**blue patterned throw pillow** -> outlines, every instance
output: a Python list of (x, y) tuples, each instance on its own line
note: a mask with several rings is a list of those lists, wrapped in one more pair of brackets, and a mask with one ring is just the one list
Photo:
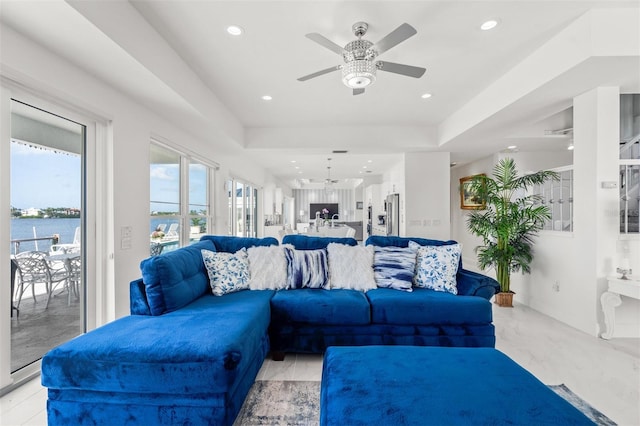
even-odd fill
[(414, 245), (417, 246), (417, 258), (416, 271), (414, 281), (414, 285), (418, 287), (457, 294), (456, 278), (461, 252), (461, 246), (457, 244), (438, 246), (420, 246), (413, 242), (409, 242), (410, 246)]
[(249, 288), (249, 272), (247, 249), (243, 248), (234, 253), (218, 252), (214, 252), (207, 250), (201, 250), (203, 260), (209, 276), (210, 284), (213, 294), (219, 296)]
[(311, 250), (298, 250), (286, 247), (284, 248), (287, 261), (287, 289), (310, 288), (324, 288), (328, 283), (327, 253), (325, 249)]
[(376, 246), (374, 256), (374, 274), (376, 283), (378, 287), (395, 289), (410, 292), (412, 291), (412, 285), (416, 262), (416, 248), (408, 247), (404, 248), (391, 246), (383, 247)]

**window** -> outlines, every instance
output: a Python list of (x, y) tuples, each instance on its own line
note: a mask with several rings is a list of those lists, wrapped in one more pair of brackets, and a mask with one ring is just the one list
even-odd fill
[(620, 196), (619, 200), (620, 222), (620, 234), (639, 234), (640, 188), (640, 120), (640, 94), (622, 94), (620, 98), (620, 109), (619, 180)]
[(640, 190), (640, 160), (629, 160), (621, 161), (620, 170), (620, 232), (623, 234), (639, 233)]
[(207, 164), (188, 155), (153, 141), (150, 150), (150, 254), (155, 255), (198, 241), (202, 235), (212, 232), (213, 220), (211, 205), (210, 201), (213, 197), (212, 191), (214, 187), (212, 183), (216, 167)]
[(545, 225), (544, 229), (552, 231), (569, 232), (573, 232), (573, 166), (554, 169), (560, 176), (560, 180), (551, 180), (546, 182), (542, 185), (536, 185), (533, 190), (533, 193), (541, 197), (541, 203), (549, 206), (551, 213), (551, 218)]
[(231, 178), (227, 183), (229, 213), (228, 234), (245, 237), (257, 237), (258, 213), (257, 209), (258, 203), (258, 189), (252, 185)]

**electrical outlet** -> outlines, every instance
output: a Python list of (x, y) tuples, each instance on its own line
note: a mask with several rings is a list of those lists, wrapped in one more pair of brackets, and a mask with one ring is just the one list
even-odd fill
[(560, 286), (558, 281), (555, 281), (553, 285), (552, 284), (552, 288), (555, 292), (559, 292), (560, 290)]

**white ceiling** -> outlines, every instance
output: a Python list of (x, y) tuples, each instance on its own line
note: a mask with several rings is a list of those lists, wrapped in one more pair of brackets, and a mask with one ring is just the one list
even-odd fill
[[(1, 21), (154, 109), (190, 123), (206, 123), (230, 149), (248, 154), (282, 180), (326, 178), (328, 157), (332, 157), (332, 178), (356, 178), (381, 174), (407, 152), (423, 150), (451, 151), (452, 161), (466, 162), (517, 144), (520, 150), (565, 150), (567, 139), (545, 136), (544, 129), (571, 127), (571, 115), (566, 112), (573, 97), (599, 84), (620, 84), (622, 92), (639, 91), (640, 69), (637, 61), (584, 61), (564, 71), (490, 112), (472, 123), (472, 111), (483, 98), (493, 99), (504, 80), (544, 47), (561, 37), (564, 30), (592, 8), (632, 8), (637, 15), (640, 2), (602, 1), (155, 1), (96, 1), (0, 2)], [(370, 26), (365, 38), (376, 42), (405, 21), (417, 29), (417, 34), (381, 55), (380, 59), (427, 68), (425, 75), (418, 79), (382, 72), (364, 95), (355, 96), (341, 83), (339, 71), (300, 83), (296, 78), (341, 63), (341, 57), (306, 38), (305, 33), (318, 32), (341, 46), (354, 39), (350, 26), (358, 21), (366, 21)], [(229, 35), (224, 29), (233, 23), (246, 30), (240, 38)], [(480, 31), (480, 24), (491, 17), (500, 21), (492, 31)], [(331, 154), (334, 149), (348, 150), (349, 154)], [(427, 100), (420, 97), (426, 91), (434, 95)], [(271, 95), (274, 100), (262, 101), (262, 95)], [(549, 70), (560, 65), (550, 62)]]

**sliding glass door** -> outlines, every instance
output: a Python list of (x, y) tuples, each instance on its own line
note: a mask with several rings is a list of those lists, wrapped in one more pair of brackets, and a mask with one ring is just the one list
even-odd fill
[(64, 112), (43, 110), (18, 99), (12, 99), (10, 115), (10, 140), (1, 142), (9, 144), (10, 162), (10, 175), (9, 184), (11, 212), (9, 241), (4, 241), (11, 246), (11, 277), (5, 281), (11, 283), (11, 320), (10, 372), (14, 373), (38, 361), (49, 349), (85, 332), (85, 268), (83, 243), (85, 203), (85, 185), (86, 125), (65, 117)]

